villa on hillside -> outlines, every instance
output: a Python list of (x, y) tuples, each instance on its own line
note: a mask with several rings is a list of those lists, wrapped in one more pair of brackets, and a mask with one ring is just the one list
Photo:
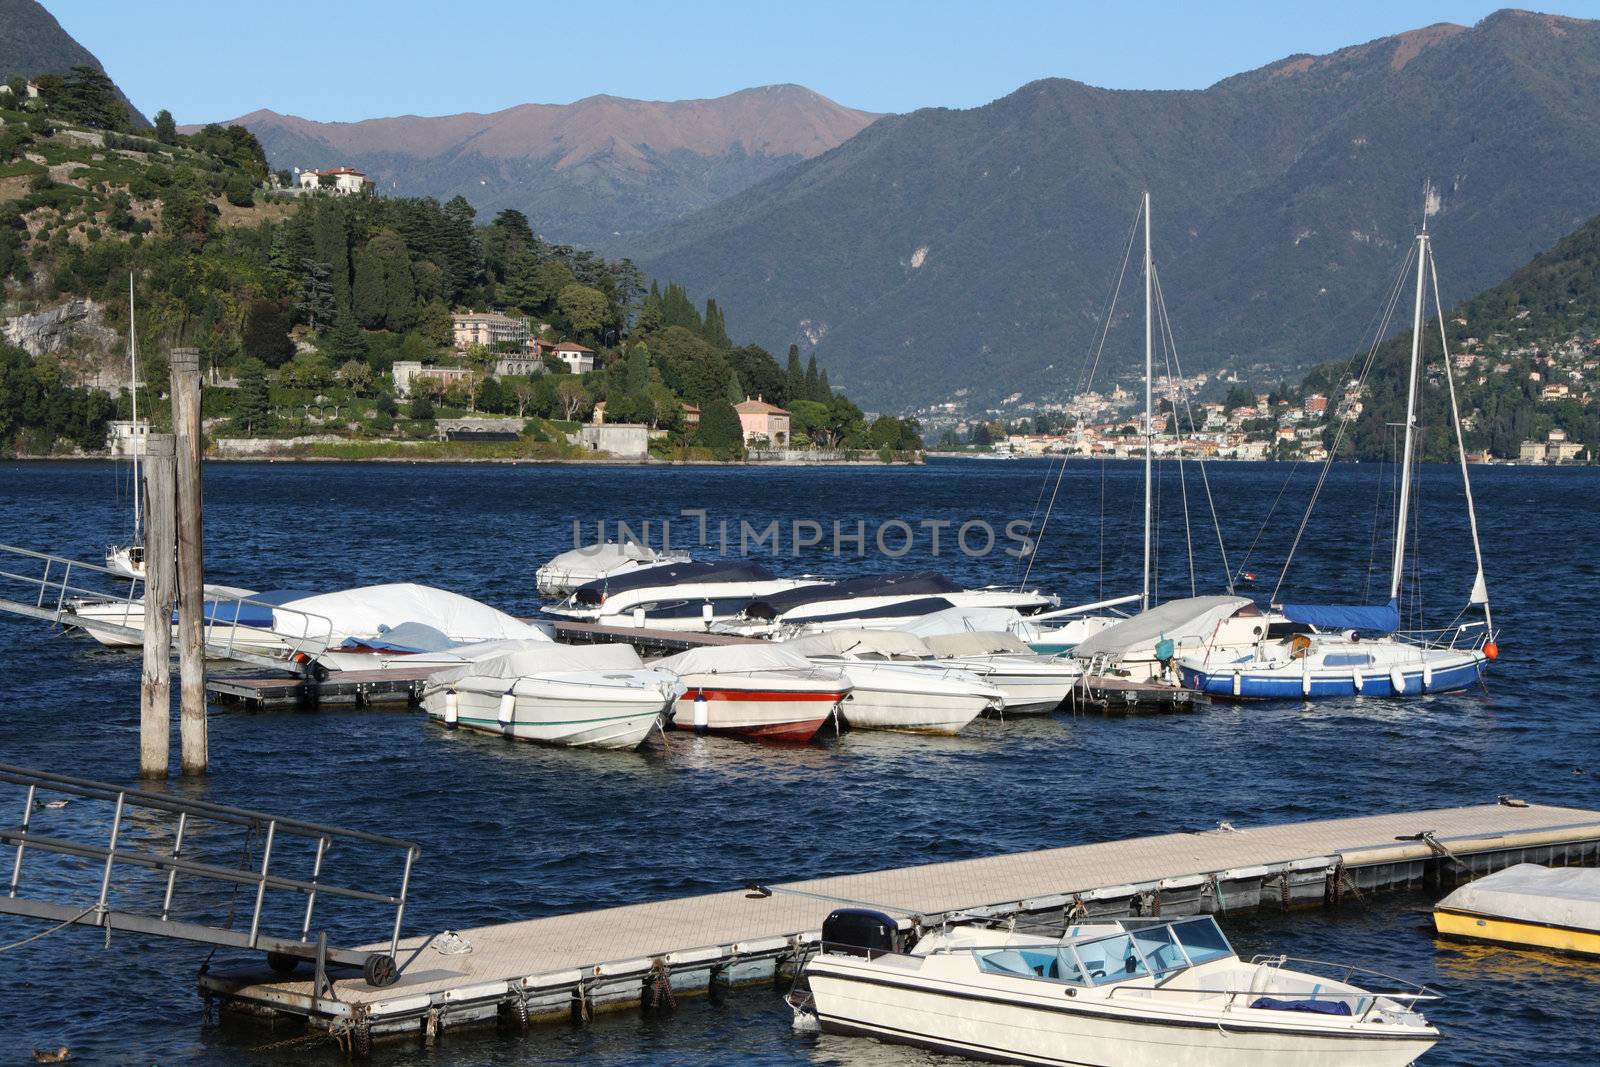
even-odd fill
[(1528, 440), (1521, 443), (1519, 453), (1520, 461), (1526, 463), (1541, 463), (1564, 464), (1584, 461), (1587, 451), (1580, 442), (1569, 440), (1567, 433), (1560, 429), (1554, 429), (1549, 432), (1545, 441)]
[(321, 171), (306, 169), (298, 171), (298, 185), (302, 192), (326, 191), (336, 195), (349, 195), (373, 192), (374, 182), (363, 173), (351, 167), (341, 166)]
[(748, 399), (734, 406), (740, 420), (745, 443), (747, 447), (759, 439), (764, 439), (772, 448), (788, 448), (790, 441), (790, 413), (780, 407), (767, 403), (759, 396), (754, 399)]
[(452, 337), (454, 349), (463, 352), (477, 344), (490, 349), (499, 344), (506, 343), (520, 347), (526, 347), (530, 333), (527, 319), (509, 317), (497, 312), (483, 312), (470, 311), (452, 313)]
[(396, 396), (402, 398), (410, 397), (414, 386), (433, 384), (446, 388), (458, 382), (467, 381), (471, 375), (470, 369), (463, 367), (425, 365), (418, 361), (397, 361), (392, 365), (391, 372)]
[(594, 370), (596, 365), (596, 355), (594, 350), (573, 342), (562, 342), (554, 347), (553, 354), (565, 362), (572, 374), (582, 374)]

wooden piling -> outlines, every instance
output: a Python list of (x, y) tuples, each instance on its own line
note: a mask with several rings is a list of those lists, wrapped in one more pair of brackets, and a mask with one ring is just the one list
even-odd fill
[(184, 774), (204, 774), (208, 768), (204, 637), (203, 498), (201, 476), (202, 438), (200, 356), (197, 348), (174, 348), (169, 357), (173, 429), (176, 437), (178, 647), (181, 685), (180, 737), (181, 765)]
[(175, 478), (176, 441), (173, 434), (150, 433), (146, 437), (143, 471), (146, 514), (145, 562), (146, 572), (143, 632), (143, 666), (141, 682), (140, 775), (147, 778), (165, 778), (168, 773), (171, 724), (170, 666), (171, 648), (171, 612), (174, 599), (176, 519)]

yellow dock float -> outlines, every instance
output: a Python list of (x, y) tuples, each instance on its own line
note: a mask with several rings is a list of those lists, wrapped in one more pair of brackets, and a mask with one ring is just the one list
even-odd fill
[(442, 1027), (495, 1019), (518, 1027), (531, 1019), (586, 1018), (594, 1011), (651, 1003), (668, 995), (763, 980), (788, 972), (816, 943), (824, 916), (841, 902), (870, 902), (900, 915), (903, 928), (965, 917), (1174, 915), (1334, 903), (1347, 891), (1446, 885), (1526, 861), (1576, 866), (1600, 862), (1600, 811), (1514, 802), (1350, 818), (1179, 833), (839, 876), (533, 919), (401, 940), (399, 981), (378, 989), (353, 976), (317, 987), (309, 975), (275, 979), (266, 969), (205, 974), (200, 993), (229, 1009), (305, 1018), (311, 1027), (348, 1033), (359, 1050), (383, 1034), (433, 1035)]

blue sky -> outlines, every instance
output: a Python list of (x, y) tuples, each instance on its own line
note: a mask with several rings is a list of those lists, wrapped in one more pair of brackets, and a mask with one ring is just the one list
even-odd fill
[[(652, 99), (708, 98), (758, 84), (801, 83), (852, 107), (880, 111), (979, 106), (1036, 78), (1058, 75), (1113, 88), (1197, 88), (1296, 52), (1320, 53), (1435, 22), (1472, 23), (1506, 3), (1352, 0), (1330, 3), (1248, 0), (1130, 4), (1024, 0), (1005, 3), (881, 0), (803, 0), (793, 3), (610, 0), (606, 3), (499, 0), (315, 0), (311, 3), (248, 3), (243, 0), (43, 0), (67, 30), (96, 55), (146, 114), (166, 106), (182, 123), (226, 119), (263, 107), (316, 119), (346, 121), (385, 115), (491, 111), (526, 102), (563, 103), (597, 93)], [(1540, 10), (1600, 19), (1600, 0), (1541, 3)]]

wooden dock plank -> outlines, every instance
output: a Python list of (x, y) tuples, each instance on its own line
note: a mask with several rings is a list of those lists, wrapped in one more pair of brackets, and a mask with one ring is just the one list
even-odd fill
[[(1600, 811), (1563, 807), (1484, 805), (1159, 836), (807, 880), (779, 888), (892, 906), (931, 915), (996, 906), (1061, 894), (1083, 894), (1106, 888), (1313, 859), (1334, 863), (1344, 855), (1382, 849), (1383, 862), (1429, 859), (1436, 855), (1426, 842), (1399, 840), (1428, 830), (1453, 851), (1464, 855), (1497, 849), (1600, 839)], [(401, 957), (405, 969), (397, 985), (378, 990), (353, 979), (338, 982), (338, 995), (345, 1004), (365, 1005), (499, 982), (515, 982), (577, 970), (591, 975), (598, 965), (637, 960), (641, 972), (651, 958), (702, 949), (789, 938), (815, 931), (836, 903), (779, 891), (766, 898), (735, 891), (540, 918), (461, 931), (473, 950), (463, 955), (442, 955), (425, 936), (406, 939)], [(209, 985), (230, 998), (263, 1005), (311, 996), (310, 981), (258, 982), (239, 975)]]

